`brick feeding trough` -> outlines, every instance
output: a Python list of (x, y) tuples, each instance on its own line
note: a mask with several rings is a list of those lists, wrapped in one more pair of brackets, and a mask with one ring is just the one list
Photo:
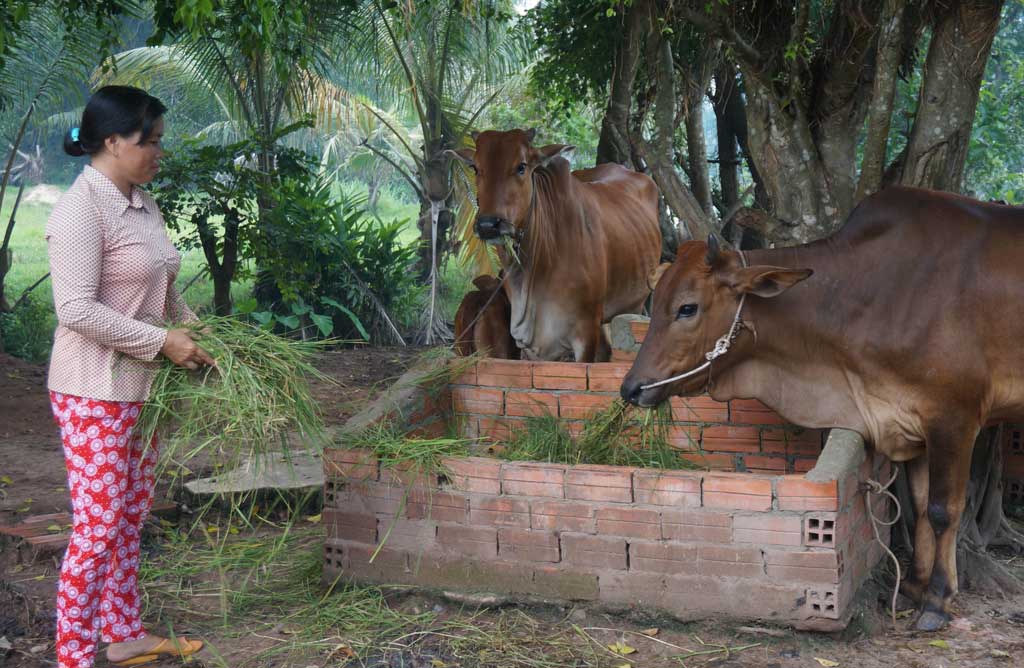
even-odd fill
[[(874, 502), (877, 517), (890, 517), (887, 504), (860, 491), (865, 479), (888, 480), (891, 465), (850, 432), (805, 430), (792, 426), (756, 400), (715, 401), (709, 397), (672, 399), (671, 442), (705, 470), (667, 470), (606, 466), (511, 462), (484, 456), (445, 460), (448, 476), (413, 476), (382, 466), (370, 452), (344, 448), (344, 433), (386, 417), (400, 422), (413, 435), (443, 435), (455, 431), (482, 441), (502, 441), (530, 415), (556, 414), (572, 432), (590, 412), (611, 405), (629, 361), (596, 364), (482, 360), (446, 385), (420, 386), (423, 370), (409, 372), (391, 390), (343, 429), (338, 446), (325, 452), (325, 582), (341, 577), (359, 582), (412, 585), (433, 590), (496, 594), (527, 601), (584, 602), (609, 610), (643, 609), (668, 613), (682, 620), (710, 617), (765, 620), (802, 629), (839, 630), (849, 622), (854, 595), (885, 551), (874, 539), (865, 503)], [(614, 352), (619, 361), (634, 353), (623, 345)], [(882, 539), (888, 541), (888, 528), (880, 527)], [(633, 323), (635, 340), (644, 332)]]

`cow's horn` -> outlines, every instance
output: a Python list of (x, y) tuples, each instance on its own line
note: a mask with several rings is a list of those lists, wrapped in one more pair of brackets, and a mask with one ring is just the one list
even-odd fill
[(713, 266), (717, 260), (720, 251), (718, 239), (714, 234), (709, 234), (707, 241), (708, 249), (706, 257), (706, 262), (708, 266)]

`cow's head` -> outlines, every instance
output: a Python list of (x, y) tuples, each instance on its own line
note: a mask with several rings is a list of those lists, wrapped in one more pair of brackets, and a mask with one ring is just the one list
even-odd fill
[(535, 170), (546, 167), (555, 158), (568, 155), (576, 147), (556, 143), (535, 149), (532, 145), (536, 130), (524, 130), (473, 132), (476, 149), (462, 149), (447, 152), (472, 167), (476, 175), (478, 210), (474, 228), (478, 236), (485, 241), (500, 243), (503, 235), (518, 236), (524, 228), (529, 214), (534, 191), (533, 175)]
[[(689, 241), (679, 247), (676, 262), (657, 267), (650, 279), (654, 292), (650, 327), (634, 363), (621, 385), (622, 398), (636, 405), (650, 407), (658, 405), (671, 395), (699, 394), (707, 386), (710, 376), (707, 370), (673, 383), (645, 389), (644, 386), (682, 374), (699, 367), (706, 361), (705, 354), (714, 349), (716, 341), (730, 330), (742, 295), (755, 295), (762, 298), (775, 297), (812, 274), (810, 269), (793, 269), (765, 265), (744, 267), (738, 253), (719, 250), (717, 241), (712, 236), (708, 242)], [(738, 343), (713, 365), (716, 370), (731, 365), (742, 352), (737, 350)]]

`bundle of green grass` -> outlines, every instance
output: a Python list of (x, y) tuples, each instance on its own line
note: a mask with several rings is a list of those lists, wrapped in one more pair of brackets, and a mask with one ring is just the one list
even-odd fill
[(157, 435), (162, 468), (172, 464), (181, 467), (202, 453), (218, 468), (257, 461), (259, 456), (272, 452), (289, 452), (293, 447), (288, 437), (298, 436), (304, 449), (320, 449), (324, 441), (323, 421), (310, 390), (310, 379), (325, 378), (313, 365), (312, 360), (325, 341), (307, 341), (285, 338), (235, 318), (227, 317), (204, 318), (201, 330), (186, 324), (197, 332), (199, 345), (211, 354), (218, 365), (191, 371), (163, 360), (154, 380), (149, 398), (140, 414), (138, 428), (145, 444)]

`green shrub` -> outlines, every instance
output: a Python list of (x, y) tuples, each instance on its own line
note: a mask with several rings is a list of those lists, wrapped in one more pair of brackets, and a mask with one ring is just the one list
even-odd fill
[(29, 295), (12, 313), (0, 313), (0, 336), (6, 353), (36, 363), (48, 361), (56, 323), (56, 317), (48, 302)]

